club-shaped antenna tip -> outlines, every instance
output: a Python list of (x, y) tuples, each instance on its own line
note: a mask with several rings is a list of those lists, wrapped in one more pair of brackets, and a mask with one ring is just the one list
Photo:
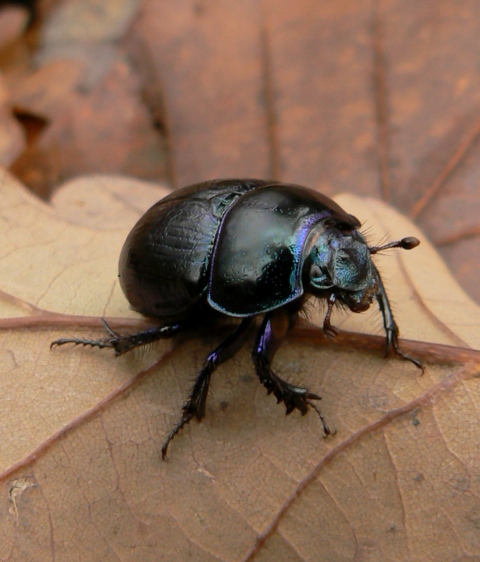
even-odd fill
[(401, 240), (401, 248), (408, 250), (412, 249), (416, 247), (420, 244), (420, 242), (417, 238), (413, 237), (406, 237)]

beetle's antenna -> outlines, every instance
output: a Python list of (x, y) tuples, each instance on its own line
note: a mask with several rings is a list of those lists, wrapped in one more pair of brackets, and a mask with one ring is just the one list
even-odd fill
[(420, 242), (417, 238), (413, 237), (406, 237), (406, 238), (385, 244), (385, 245), (369, 247), (370, 254), (375, 254), (381, 251), (393, 248), (400, 248), (404, 249), (409, 250), (414, 248), (420, 244)]

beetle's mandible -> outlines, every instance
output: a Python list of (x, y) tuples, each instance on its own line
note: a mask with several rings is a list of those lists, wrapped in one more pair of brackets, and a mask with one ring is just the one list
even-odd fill
[(258, 377), (269, 393), (285, 404), (287, 415), (296, 409), (305, 414), (311, 405), (321, 417), (325, 434), (330, 432), (316, 404), (319, 396), (283, 380), (270, 368), (274, 355), (287, 332), (294, 327), (300, 312), (309, 298), (325, 299), (328, 305), (323, 328), (327, 335), (335, 335), (336, 331), (329, 321), (334, 303), (346, 305), (353, 312), (366, 311), (375, 299), (383, 317), (387, 348), (421, 367), (420, 363), (402, 353), (398, 345), (398, 328), (380, 275), (370, 256), (387, 248), (412, 249), (420, 242), (411, 236), (379, 247), (369, 247), (359, 230), (360, 222), (329, 198), (315, 191), (296, 185), (253, 179), (229, 179), (210, 181), (189, 186), (174, 192), (157, 203), (142, 216), (126, 239), (119, 260), (120, 284), (132, 308), (144, 315), (157, 320), (158, 326), (137, 334), (121, 335), (114, 332), (105, 324), (109, 337), (100, 341), (71, 338), (57, 339), (51, 346), (72, 343), (102, 348), (113, 348), (117, 356), (156, 340), (171, 337), (183, 329), (209, 324), (227, 316), (240, 319), (237, 327), (207, 358), (196, 379), (179, 421), (168, 436), (162, 448), (162, 457), (166, 457), (168, 445), (178, 431), (194, 417), (200, 420), (204, 417), (210, 380), (214, 369), (237, 353), (257, 315), (264, 315), (251, 355)]

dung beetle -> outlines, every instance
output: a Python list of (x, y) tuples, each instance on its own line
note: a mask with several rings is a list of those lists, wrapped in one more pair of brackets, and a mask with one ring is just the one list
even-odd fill
[(333, 336), (338, 332), (329, 322), (333, 306), (337, 303), (355, 312), (364, 312), (375, 299), (383, 316), (387, 348), (421, 368), (420, 363), (402, 353), (398, 345), (398, 328), (380, 275), (370, 256), (388, 248), (412, 249), (420, 242), (411, 236), (382, 246), (370, 247), (359, 230), (360, 222), (325, 195), (301, 186), (257, 179), (226, 179), (200, 183), (175, 191), (154, 205), (142, 216), (126, 239), (119, 260), (119, 275), (121, 287), (132, 308), (142, 314), (159, 321), (159, 326), (131, 335), (120, 335), (104, 324), (109, 337), (103, 340), (68, 338), (56, 340), (51, 346), (71, 343), (103, 348), (113, 348), (117, 356), (162, 338), (169, 338), (187, 328), (209, 325), (227, 317), (240, 319), (235, 329), (207, 358), (197, 377), (178, 422), (168, 436), (162, 448), (164, 460), (170, 442), (182, 427), (195, 417), (200, 421), (205, 415), (206, 403), (211, 375), (217, 367), (235, 354), (243, 344), (256, 316), (264, 315), (252, 352), (253, 363), (260, 381), (268, 391), (285, 404), (287, 415), (297, 408), (303, 416), (311, 405), (320, 416), (325, 434), (331, 433), (315, 402), (319, 396), (283, 380), (270, 368), (274, 356), (283, 338), (294, 326), (308, 299), (313, 297), (327, 301), (327, 309), (323, 327), (326, 335)]

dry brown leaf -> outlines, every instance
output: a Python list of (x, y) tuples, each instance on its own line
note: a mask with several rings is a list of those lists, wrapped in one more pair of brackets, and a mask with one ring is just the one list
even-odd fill
[(7, 166), (12, 163), (25, 147), (25, 143), (21, 129), (19, 125), (13, 117), (9, 109), (9, 93), (5, 87), (1, 73), (0, 76), (0, 166)]
[[(88, 178), (67, 185), (50, 206), (38, 201), (5, 173), (1, 183), (2, 266), (0, 276), (3, 339), (0, 403), (0, 470), (3, 486), (0, 498), (0, 560), (15, 560), (263, 560), (432, 560), (473, 559), (480, 556), (480, 479), (478, 406), (480, 402), (479, 353), (439, 345), (479, 348), (478, 307), (462, 292), (434, 251), (413, 225), (379, 201), (343, 196), (339, 202), (369, 225), (373, 240), (414, 234), (422, 238), (422, 245), (411, 252), (394, 252), (380, 260), (404, 337), (419, 342), (402, 342), (403, 348), (429, 361), (424, 377), (408, 362), (383, 357), (379, 338), (366, 335), (355, 349), (346, 335), (329, 344), (316, 332), (300, 329), (278, 353), (276, 368), (287, 378), (323, 395), (322, 410), (337, 433), (324, 441), (317, 416), (287, 416), (257, 381), (247, 348), (215, 373), (205, 421), (191, 424), (173, 441), (168, 462), (161, 462), (160, 446), (179, 414), (193, 378), (207, 353), (219, 342), (214, 334), (170, 344), (164, 341), (143, 352), (115, 359), (110, 352), (78, 348), (49, 349), (49, 342), (64, 335), (102, 336), (98, 315), (118, 319), (112, 324), (130, 332), (140, 325), (120, 291), (116, 277), (118, 254), (126, 234), (142, 210), (162, 193), (122, 178)], [(379, 332), (378, 314), (333, 318), (342, 327)]]
[(14, 42), (24, 31), (27, 25), (29, 16), (28, 11), (24, 8), (20, 6), (3, 6), (4, 2), (0, 6), (0, 50), (6, 49), (5, 47)]

